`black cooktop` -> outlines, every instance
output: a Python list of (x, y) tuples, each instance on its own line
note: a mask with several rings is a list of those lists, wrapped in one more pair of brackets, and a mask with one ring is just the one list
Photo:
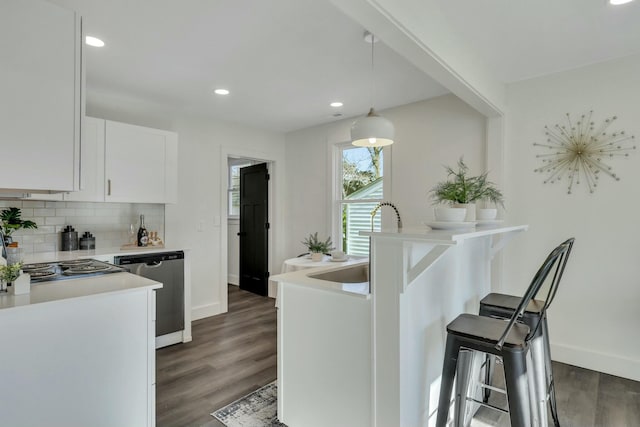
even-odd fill
[(104, 262), (91, 259), (79, 259), (81, 260), (64, 261), (45, 263), (24, 264), (22, 267), (23, 272), (31, 274), (31, 283), (36, 283), (77, 278), (83, 278), (112, 273), (129, 271), (124, 268)]

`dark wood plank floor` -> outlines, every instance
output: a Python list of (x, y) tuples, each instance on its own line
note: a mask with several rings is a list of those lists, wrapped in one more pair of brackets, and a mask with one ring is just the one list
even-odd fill
[(276, 379), (277, 366), (276, 353), (276, 312), (273, 299), (259, 296), (241, 290), (236, 286), (229, 286), (229, 313), (192, 322), (193, 341), (160, 349), (156, 353), (156, 414), (158, 427), (169, 427), (200, 426), (217, 427), (223, 425), (211, 417), (210, 413)]
[[(276, 379), (276, 312), (273, 299), (265, 298), (240, 290), (235, 286), (229, 286), (229, 313), (193, 322), (193, 342), (171, 346), (157, 351), (157, 427), (184, 427), (189, 426), (224, 427), (210, 413)], [(560, 420), (563, 427), (640, 427), (640, 383), (564, 364), (554, 362)], [(509, 426), (508, 418), (482, 408), (478, 418), (471, 424), (478, 426)]]

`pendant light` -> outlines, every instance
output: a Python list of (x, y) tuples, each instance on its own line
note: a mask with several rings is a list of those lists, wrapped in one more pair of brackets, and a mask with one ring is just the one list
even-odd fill
[[(351, 135), (352, 145), (364, 147), (379, 147), (393, 144), (394, 140), (394, 126), (390, 121), (377, 114), (372, 106), (369, 112), (366, 116), (355, 121), (351, 127)], [(371, 102), (373, 106), (374, 90), (374, 45), (378, 40), (374, 35), (367, 31), (364, 32), (364, 41), (371, 43)]]

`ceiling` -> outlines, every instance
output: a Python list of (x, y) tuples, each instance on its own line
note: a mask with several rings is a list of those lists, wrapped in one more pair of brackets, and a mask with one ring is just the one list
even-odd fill
[[(90, 91), (113, 93), (154, 102), (177, 109), (258, 128), (286, 132), (336, 120), (365, 114), (372, 103), (370, 45), (362, 41), (364, 28), (344, 15), (327, 0), (49, 0), (80, 12), (83, 16), (85, 33), (104, 39), (106, 46), (101, 48), (86, 47), (87, 86)], [(602, 0), (545, 0), (531, 1), (495, 0), (480, 2), (476, 0), (429, 0), (432, 5), (439, 8), (455, 38), (501, 81), (511, 82), (632, 54), (640, 51), (640, 1), (613, 9)], [(381, 42), (375, 45), (375, 78), (373, 104), (380, 110), (441, 95), (449, 92)], [(212, 95), (215, 87), (226, 87), (232, 93), (224, 97)], [(328, 107), (331, 101), (342, 101), (345, 105), (338, 109)]]

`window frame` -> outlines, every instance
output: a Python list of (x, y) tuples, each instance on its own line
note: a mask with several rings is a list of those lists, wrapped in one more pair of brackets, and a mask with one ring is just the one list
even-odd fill
[(244, 158), (234, 159), (228, 158), (227, 176), (228, 176), (227, 180), (228, 184), (227, 193), (227, 219), (233, 219), (238, 220), (240, 217), (239, 213), (234, 215), (232, 212), (232, 207), (233, 193), (239, 193), (239, 184), (237, 189), (233, 187), (232, 171), (234, 167), (240, 168), (250, 166), (256, 163), (255, 161), (248, 159)]
[[(383, 194), (381, 199), (366, 199), (350, 200), (342, 199), (342, 153), (345, 149), (358, 148), (352, 145), (350, 141), (348, 142), (342, 142), (333, 144), (330, 149), (331, 163), (331, 171), (332, 183), (330, 192), (331, 208), (331, 230), (332, 240), (336, 248), (340, 249), (343, 247), (342, 230), (342, 215), (341, 206), (344, 204), (380, 203), (384, 200), (391, 200), (392, 178), (391, 180), (392, 146), (387, 146), (383, 147), (383, 168), (382, 172), (383, 182)], [(387, 213), (382, 212), (383, 218), (383, 223), (386, 223), (386, 217)]]

